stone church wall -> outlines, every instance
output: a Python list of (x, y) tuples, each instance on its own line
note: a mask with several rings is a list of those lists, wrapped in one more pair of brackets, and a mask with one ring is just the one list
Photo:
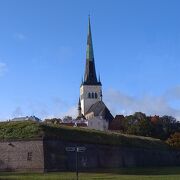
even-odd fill
[(0, 144), (0, 171), (44, 171), (44, 162), (43, 145), (43, 141), (41, 140), (31, 140), (29, 141), (1, 141)]
[[(101, 91), (102, 87), (99, 85), (82, 85), (80, 89), (80, 95), (81, 103), (81, 107), (83, 115), (87, 112), (92, 105), (101, 100), (101, 93), (102, 89)], [(88, 98), (88, 93), (97, 93), (97, 98)]]

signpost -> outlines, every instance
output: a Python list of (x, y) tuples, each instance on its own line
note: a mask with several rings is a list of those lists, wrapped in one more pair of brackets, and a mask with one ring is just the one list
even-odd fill
[(75, 152), (76, 154), (76, 176), (77, 180), (78, 180), (78, 176), (79, 172), (78, 167), (78, 161), (79, 157), (78, 159), (78, 153), (84, 152), (86, 149), (87, 148), (82, 146), (78, 147), (79, 146), (75, 147), (67, 147), (64, 149), (68, 152)]

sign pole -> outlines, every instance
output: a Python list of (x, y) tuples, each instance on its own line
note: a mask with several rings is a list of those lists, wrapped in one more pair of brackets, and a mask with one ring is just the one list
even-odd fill
[(68, 152), (75, 152), (76, 154), (76, 180), (80, 179), (78, 178), (79, 172), (78, 167), (79, 169), (78, 164), (79, 166), (78, 162), (79, 156), (78, 158), (79, 154), (80, 153), (81, 153), (85, 151), (86, 149), (86, 147), (81, 147), (75, 146), (77, 147), (67, 147), (64, 149)]
[(79, 151), (77, 146), (76, 148), (76, 174), (77, 180), (78, 180), (78, 151)]

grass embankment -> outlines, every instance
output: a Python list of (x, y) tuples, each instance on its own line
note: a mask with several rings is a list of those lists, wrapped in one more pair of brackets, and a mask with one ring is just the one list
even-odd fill
[[(179, 180), (180, 178), (180, 167), (164, 167), (158, 168), (160, 167), (156, 168), (122, 168), (115, 170), (109, 170), (97, 172), (81, 173), (79, 173), (79, 180), (93, 180), (97, 179), (110, 180), (148, 180), (146, 179), (153, 180)], [(0, 173), (0, 180), (73, 180), (77, 179), (75, 173), (71, 172), (63, 172), (59, 173), (47, 173), (43, 174), (39, 173), (27, 173), (29, 174), (23, 173)]]
[(150, 138), (130, 135), (118, 134), (120, 133), (104, 132), (98, 131), (75, 127), (76, 128), (57, 125), (49, 125), (42, 123), (38, 123), (30, 121), (23, 121), (19, 122), (4, 122), (0, 123), (0, 140), (16, 140), (41, 138), (48, 139), (57, 139), (77, 142), (84, 143), (91, 143), (100, 144), (113, 145), (131, 147), (137, 147), (159, 149), (165, 149), (169, 147), (163, 142), (157, 139)]

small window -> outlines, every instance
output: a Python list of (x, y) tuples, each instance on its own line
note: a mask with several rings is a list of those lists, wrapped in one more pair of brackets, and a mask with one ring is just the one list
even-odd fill
[(95, 99), (97, 99), (97, 93), (95, 93)]
[(28, 152), (27, 157), (27, 161), (32, 161), (32, 152)]
[(92, 98), (94, 98), (94, 93), (92, 93)]
[(91, 93), (88, 93), (88, 98), (91, 98)]

